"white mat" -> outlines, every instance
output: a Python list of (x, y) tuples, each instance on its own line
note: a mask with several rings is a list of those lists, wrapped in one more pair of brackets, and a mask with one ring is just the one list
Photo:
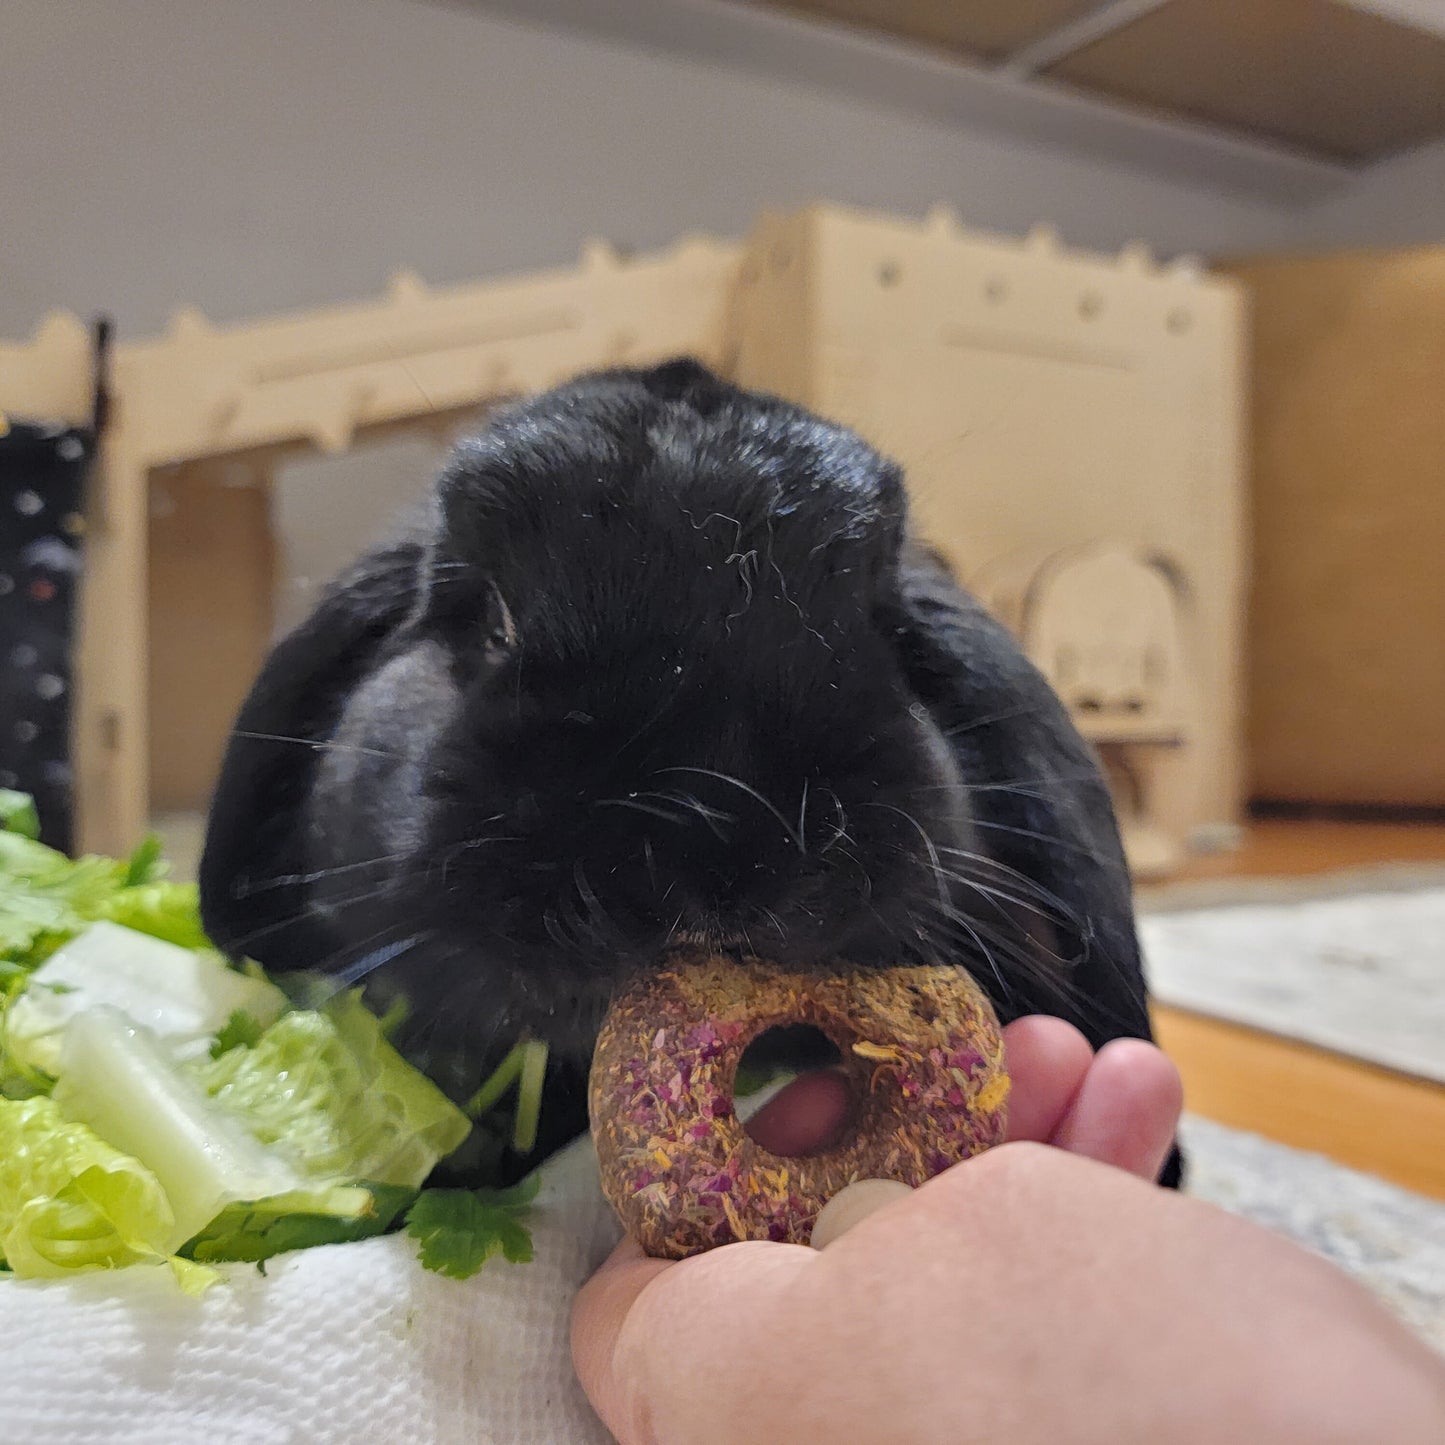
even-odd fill
[(1356, 1277), (1440, 1351), (1445, 1354), (1445, 1203), (1428, 1199), (1326, 1159), (1187, 1115), (1181, 1133), (1189, 1158), (1189, 1193), (1250, 1219), (1318, 1253)]
[(1159, 1001), (1294, 1038), (1445, 1084), (1445, 886), (1388, 887), (1379, 881), (1359, 892), (1357, 877), (1314, 883), (1297, 898), (1271, 898), (1177, 911), (1146, 912), (1139, 921), (1151, 989)]

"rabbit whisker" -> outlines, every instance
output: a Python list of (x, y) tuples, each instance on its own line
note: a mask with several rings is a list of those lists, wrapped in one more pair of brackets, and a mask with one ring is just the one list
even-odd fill
[(232, 887), (231, 896), (238, 901), (283, 887), (305, 885), (357, 870), (377, 867), (406, 858), (411, 850), (404, 850), (395, 853), (321, 869), (312, 872), (281, 875), (258, 882), (240, 880)]
[(255, 942), (310, 918), (320, 915), (332, 908), (352, 906), (382, 896), (393, 885), (388, 881), (344, 897), (322, 901), (312, 900), (296, 912), (239, 937), (233, 941), (233, 948), (245, 949)]
[(318, 752), (348, 752), (394, 760), (403, 760), (403, 755), (392, 751), (323, 739), (315, 739), (298, 736), (239, 729), (233, 729), (230, 736), (244, 740), (263, 741), (302, 746)]
[(989, 820), (975, 818), (971, 820), (973, 826), (1029, 838), (1044, 844), (1087, 857), (1093, 857), (1091, 850), (1056, 835), (1051, 835), (1021, 827)]
[(427, 935), (417, 934), (397, 942), (382, 946), (373, 950), (354, 963), (332, 974), (339, 988), (351, 987), (363, 980), (379, 968), (393, 961), (413, 949)]
[[(604, 798), (595, 800), (592, 805), (594, 808), (607, 807), (625, 808), (676, 825), (684, 824), (687, 820), (681, 815), (656, 805), (629, 798)], [(661, 796), (656, 793), (648, 796)]]
[(658, 770), (663, 773), (680, 772), (712, 777), (716, 780), (737, 788), (757, 801), (775, 817), (788, 837), (802, 855), (806, 855), (803, 840), (775, 804), (743, 780), (732, 775), (705, 768), (679, 765)]
[(1030, 715), (1038, 711), (1040, 706), (1037, 702), (1016, 706), (972, 719), (964, 723), (942, 730), (944, 738), (955, 738), (984, 727), (1000, 722)]

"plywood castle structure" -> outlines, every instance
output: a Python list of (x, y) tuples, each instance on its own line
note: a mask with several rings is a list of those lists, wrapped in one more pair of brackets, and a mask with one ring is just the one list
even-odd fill
[[(160, 338), (118, 344), (113, 355), (113, 411), (88, 524), (74, 744), (80, 841), (86, 848), (121, 851), (143, 831), (147, 818), (147, 492), (155, 474), (246, 462), (263, 474), (297, 450), (340, 451), (376, 431), (437, 425), (586, 368), (691, 354), (745, 384), (773, 390), (854, 426), (905, 464), (921, 528), (1019, 635), (1102, 753), (1114, 779), (1131, 852), (1142, 872), (1165, 871), (1195, 837), (1234, 822), (1241, 800), (1239, 646), (1242, 571), (1242, 326), (1239, 288), (1186, 263), (1160, 267), (1139, 247), (1108, 257), (1066, 251), (1046, 228), (1020, 241), (972, 232), (943, 210), (918, 223), (824, 206), (763, 219), (743, 243), (691, 237), (660, 253), (628, 259), (596, 242), (571, 269), (436, 291), (400, 272), (381, 301), (221, 328), (184, 309)], [(0, 343), (0, 411), (58, 419), (83, 418), (91, 408), (89, 332), (74, 316), (50, 317), (27, 343)]]

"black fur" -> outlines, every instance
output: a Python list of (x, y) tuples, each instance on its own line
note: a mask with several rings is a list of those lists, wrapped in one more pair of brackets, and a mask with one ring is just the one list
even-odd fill
[(403, 537), (364, 556), (272, 655), (242, 710), (215, 795), (200, 882), (206, 926), (221, 945), (280, 970), (317, 968), (402, 989), (414, 1002), (410, 1043), (435, 1061), (465, 1054), (472, 1076), (526, 1027), (554, 1044), (550, 1143), (583, 1126), (580, 1081), (597, 1023), (616, 980), (683, 934), (799, 963), (889, 964), (941, 954), (966, 964), (991, 991), (1004, 1018), (1041, 1010), (1069, 1017), (1094, 1041), (1150, 1034), (1128, 880), (1107, 792), (1093, 757), (1043, 678), (935, 559), (908, 540), (902, 476), (856, 436), (777, 399), (741, 392), (689, 361), (592, 375), (502, 412), (451, 457), (429, 505)]

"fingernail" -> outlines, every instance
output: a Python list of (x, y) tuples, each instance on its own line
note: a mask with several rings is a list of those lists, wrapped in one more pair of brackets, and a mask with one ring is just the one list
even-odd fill
[(816, 1218), (811, 1236), (811, 1243), (814, 1248), (823, 1249), (882, 1207), (911, 1193), (911, 1187), (899, 1181), (884, 1179), (863, 1179), (848, 1185), (824, 1205)]

